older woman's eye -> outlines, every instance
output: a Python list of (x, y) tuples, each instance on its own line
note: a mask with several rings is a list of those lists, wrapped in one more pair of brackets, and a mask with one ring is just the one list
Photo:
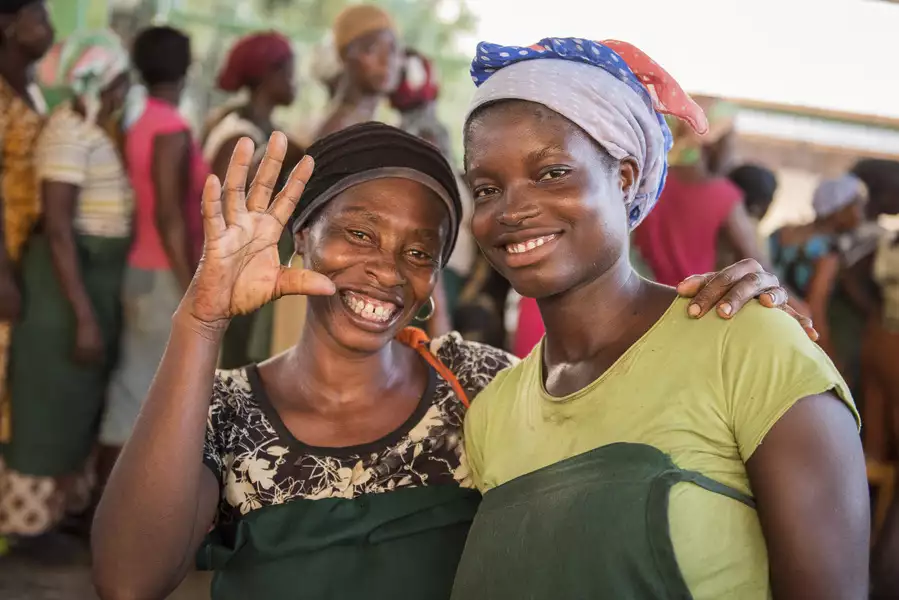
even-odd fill
[(358, 240), (363, 241), (368, 241), (371, 239), (369, 235), (363, 232), (356, 230), (349, 230), (348, 232), (350, 236)]
[(570, 169), (564, 168), (559, 167), (550, 169), (540, 176), (539, 181), (546, 181), (554, 179), (557, 179), (566, 175), (570, 172)]
[(416, 260), (420, 261), (424, 261), (433, 262), (433, 257), (429, 254), (421, 250), (416, 249), (412, 249), (408, 251), (409, 255)]

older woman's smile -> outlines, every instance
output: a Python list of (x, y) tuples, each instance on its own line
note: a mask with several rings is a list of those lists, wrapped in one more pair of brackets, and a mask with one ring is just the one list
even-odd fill
[(340, 295), (342, 301), (346, 307), (350, 309), (353, 313), (368, 321), (375, 323), (388, 323), (398, 312), (398, 305), (391, 302), (379, 300), (367, 295), (351, 291), (347, 291)]

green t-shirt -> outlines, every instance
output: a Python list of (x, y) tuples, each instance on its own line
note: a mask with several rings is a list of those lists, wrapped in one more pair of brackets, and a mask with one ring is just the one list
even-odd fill
[[(472, 404), (465, 423), (466, 448), (476, 485), (484, 492), (516, 478), (555, 463), (616, 442), (644, 443), (667, 453), (678, 467), (695, 471), (744, 493), (752, 494), (745, 465), (773, 425), (797, 400), (834, 389), (858, 419), (848, 388), (829, 359), (792, 318), (781, 311), (750, 304), (729, 321), (712, 316), (697, 321), (687, 316), (688, 300), (678, 298), (655, 325), (604, 374), (582, 390), (561, 398), (550, 397), (542, 383), (542, 342), (524, 361), (499, 374)], [(756, 599), (770, 596), (766, 548), (756, 511), (744, 504), (684, 482), (672, 488), (669, 509), (671, 536), (680, 570), (695, 599)]]

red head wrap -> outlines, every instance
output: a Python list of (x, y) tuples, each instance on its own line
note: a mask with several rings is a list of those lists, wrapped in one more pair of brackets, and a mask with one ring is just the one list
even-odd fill
[(235, 92), (258, 81), (261, 76), (293, 56), (293, 51), (287, 38), (275, 32), (253, 34), (240, 39), (231, 50), (218, 78), (218, 88), (228, 92)]

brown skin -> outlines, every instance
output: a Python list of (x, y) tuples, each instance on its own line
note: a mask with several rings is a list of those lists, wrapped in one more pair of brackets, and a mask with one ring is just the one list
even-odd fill
[[(201, 461), (207, 415), (221, 341), (230, 319), (290, 293), (310, 296), (304, 332), (296, 347), (259, 365), (264, 387), (281, 418), (295, 437), (316, 446), (348, 446), (378, 439), (409, 418), (424, 389), (427, 369), (416, 353), (393, 339), (433, 293), (438, 271), (437, 258), (448, 236), (448, 219), (442, 203), (418, 183), (384, 178), (351, 188), (325, 206), (318, 218), (296, 236), (297, 247), (312, 270), (289, 269), (280, 265), (276, 244), (312, 171), (312, 160), (303, 160), (270, 206), (271, 193), (287, 149), (286, 137), (277, 132), (272, 138), (248, 197), (243, 194), (254, 148), (247, 138), (239, 143), (228, 170), (223, 201), (221, 184), (212, 176), (204, 192), (204, 258), (175, 316), (169, 344), (134, 430), (113, 473), (95, 519), (92, 539), (94, 582), (102, 599), (166, 597), (192, 567), (195, 553), (213, 521), (219, 497), (218, 481)], [(383, 328), (361, 322), (345, 308), (341, 294), (349, 290), (390, 298), (403, 309)], [(722, 297), (710, 295), (702, 306), (704, 313)], [(703, 280), (699, 278), (688, 286), (694, 294)]]
[(399, 80), (401, 58), (395, 33), (389, 30), (382, 30), (369, 33), (351, 42), (341, 53), (345, 71), (339, 82), (333, 109), (316, 134), (320, 138), (355, 124), (373, 120), (380, 101), (395, 88)]
[[(581, 131), (559, 115), (538, 115), (534, 103), (516, 102), (485, 109), (468, 127), (466, 141), (468, 176), (476, 201), (471, 230), (488, 259), (521, 294), (537, 298), (546, 328), (544, 360), (546, 389), (556, 397), (577, 391), (598, 378), (661, 317), (676, 295), (672, 289), (642, 279), (630, 268), (625, 200), (634, 192), (639, 170), (633, 160), (614, 161)], [(802, 399), (781, 418), (746, 465), (771, 559), (771, 582), (774, 598), (859, 599), (866, 598), (869, 519), (864, 460), (853, 416), (831, 392)], [(508, 254), (504, 245), (552, 233), (559, 237), (526, 255)], [(587, 317), (582, 307), (593, 307)]]
[[(54, 37), (54, 33), (45, 2), (36, 2), (26, 6), (13, 15), (0, 15), (0, 29), (2, 37), (0, 44), (0, 75), (29, 106), (35, 108), (28, 89), (32, 81), (32, 67), (51, 47)], [(21, 308), (21, 297), (19, 288), (14, 275), (14, 266), (11, 262), (6, 249), (4, 220), (5, 216), (4, 199), (0, 193), (0, 320), (11, 321), (18, 318)]]

